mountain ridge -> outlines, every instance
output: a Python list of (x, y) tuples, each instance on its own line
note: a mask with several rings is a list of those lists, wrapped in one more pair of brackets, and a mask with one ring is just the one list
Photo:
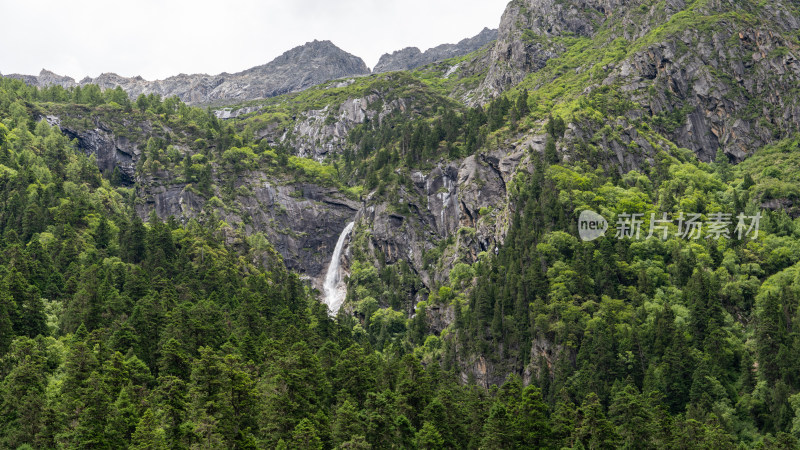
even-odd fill
[(269, 98), (302, 90), (335, 79), (401, 70), (411, 70), (424, 65), (467, 54), (487, 45), (497, 38), (497, 29), (484, 28), (478, 35), (463, 39), (455, 44), (442, 44), (422, 52), (417, 47), (407, 48), (383, 55), (373, 72), (362, 59), (343, 50), (328, 40), (314, 40), (288, 50), (269, 62), (234, 73), (223, 72), (215, 75), (202, 73), (188, 74), (182, 73), (162, 79), (147, 80), (140, 76), (125, 77), (112, 72), (105, 72), (93, 78), (88, 76), (78, 81), (71, 77), (58, 74), (43, 68), (38, 75), (31, 75), (14, 73), (0, 76), (22, 80), (27, 84), (41, 88), (56, 85), (67, 88), (96, 84), (102, 89), (112, 89), (120, 86), (132, 99), (140, 95), (158, 94), (164, 98), (174, 96), (189, 105), (218, 105)]
[(418, 47), (408, 47), (382, 55), (378, 63), (373, 69), (373, 73), (379, 73), (402, 70), (409, 70), (446, 59), (467, 54), (477, 50), (497, 39), (498, 30), (485, 27), (480, 33), (470, 38), (463, 39), (455, 44), (442, 44), (422, 52)]
[[(147, 81), (140, 76), (124, 77), (114, 73), (104, 73), (95, 78), (86, 77), (77, 83), (72, 77), (58, 75), (44, 68), (38, 76), (14, 74), (4, 76), (19, 79), (30, 85), (41, 87), (60, 85), (66, 88), (96, 83), (102, 89), (112, 89), (120, 85), (133, 99), (141, 94), (158, 94), (163, 97), (176, 96), (187, 104), (211, 104), (229, 101), (240, 101), (270, 97), (302, 90), (335, 78), (367, 75), (371, 73), (363, 60), (341, 49), (328, 40), (315, 40), (288, 50), (268, 63), (230, 74), (225, 72), (216, 75), (200, 74), (179, 74), (160, 80)], [(299, 77), (294, 74), (304, 74)]]

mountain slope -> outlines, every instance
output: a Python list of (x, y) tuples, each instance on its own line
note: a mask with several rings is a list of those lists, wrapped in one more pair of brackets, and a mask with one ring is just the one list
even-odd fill
[[(134, 106), (99, 105), (95, 107), (65, 104), (42, 104), (36, 110), (39, 117), (58, 127), (88, 154), (93, 155), (100, 169), (119, 185), (134, 187), (138, 201), (135, 210), (144, 221), (153, 210), (163, 221), (172, 216), (181, 221), (224, 219), (246, 236), (261, 235), (267, 239), (281, 256), (287, 267), (311, 279), (319, 288), (333, 248), (342, 229), (360, 210), (361, 184), (344, 176), (351, 164), (334, 167), (320, 162), (337, 163), (344, 153), (353, 154), (349, 132), (372, 122), (409, 120), (430, 115), (440, 108), (459, 108), (453, 101), (435, 93), (413, 77), (403, 73), (390, 73), (338, 82), (325, 83), (301, 92), (267, 100), (257, 112), (240, 116), (235, 130), (231, 123), (170, 100)], [(201, 132), (198, 127), (208, 126), (212, 132)]]

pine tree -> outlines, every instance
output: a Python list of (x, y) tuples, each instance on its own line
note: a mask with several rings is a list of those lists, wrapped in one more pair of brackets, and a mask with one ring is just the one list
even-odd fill
[(361, 415), (355, 405), (346, 398), (341, 405), (336, 411), (333, 419), (332, 430), (332, 442), (334, 446), (341, 444), (348, 441), (355, 436), (363, 433), (363, 427)]
[(300, 450), (319, 450), (323, 448), (322, 443), (313, 424), (306, 418), (299, 422), (292, 432), (291, 440), (288, 444), (290, 448), (294, 448)]
[(556, 146), (555, 139), (551, 136), (547, 136), (546, 140), (544, 152), (544, 158), (547, 163), (551, 165), (559, 163), (561, 159), (557, 151)]
[(526, 117), (529, 113), (528, 101), (529, 95), (527, 89), (523, 89), (520, 95), (518, 96), (515, 107), (517, 116), (518, 118), (522, 118)]
[(7, 448), (16, 448), (24, 443), (35, 444), (38, 436), (45, 426), (45, 418), (43, 413), (46, 405), (46, 355), (40, 351), (40, 341), (22, 337), (15, 340), (4, 360), (13, 364), (0, 384), (0, 446)]
[(614, 424), (621, 439), (621, 445), (626, 448), (636, 448), (642, 446), (646, 447), (652, 444), (652, 439), (651, 418), (648, 410), (655, 406), (644, 401), (635, 386), (626, 383), (623, 387), (616, 386), (609, 409), (609, 418)]
[(123, 447), (130, 442), (141, 418), (140, 412), (135, 404), (136, 396), (133, 392), (133, 386), (129, 385), (120, 389), (119, 393), (109, 412), (109, 416), (105, 431), (109, 445), (115, 448)]
[(107, 249), (111, 241), (111, 232), (108, 220), (105, 215), (101, 216), (101, 217), (95, 232), (95, 242), (98, 249)]
[(183, 379), (187, 379), (189, 374), (189, 359), (179, 342), (175, 338), (171, 338), (162, 346), (161, 358), (159, 361), (159, 374), (173, 376)]
[[(144, 413), (136, 428), (131, 440), (130, 448), (137, 450), (167, 450), (169, 447), (166, 438), (164, 430), (158, 422), (156, 415), (150, 407)], [(208, 446), (205, 447), (201, 445), (196, 448), (212, 449)], [(203, 443), (208, 445), (208, 442)]]
[(0, 277), (0, 358), (3, 357), (10, 347), (15, 335), (13, 327), (11, 311), (13, 311), (14, 305), (13, 299), (4, 285), (4, 280)]
[(415, 444), (417, 449), (434, 450), (439, 450), (445, 448), (444, 441), (436, 427), (431, 423), (426, 421), (417, 433), (415, 437)]
[(550, 424), (548, 418), (548, 407), (542, 397), (541, 390), (533, 385), (529, 385), (522, 390), (522, 395), (517, 407), (514, 409), (511, 421), (512, 427), (519, 439), (519, 444), (526, 448), (544, 448), (549, 446), (551, 442), (551, 437)]
[(618, 437), (615, 432), (613, 425), (606, 419), (602, 406), (596, 394), (590, 393), (585, 399), (578, 412), (578, 421), (577, 426), (573, 432), (573, 438), (575, 442), (579, 442), (586, 448), (596, 449), (605, 448), (615, 448), (618, 443)]
[(778, 350), (785, 346), (786, 336), (785, 323), (779, 295), (768, 292), (758, 300), (756, 315), (757, 319), (756, 328), (756, 352), (758, 356), (759, 371), (767, 381), (774, 382), (780, 377), (780, 362), (778, 358)]
[(129, 221), (129, 225), (123, 228), (123, 233), (120, 237), (120, 242), (123, 259), (132, 263), (139, 263), (145, 258), (145, 243), (146, 231), (144, 225), (139, 217), (134, 214)]
[(157, 387), (153, 393), (153, 397), (155, 401), (159, 406), (161, 413), (161, 423), (163, 424), (166, 440), (173, 446), (182, 446), (186, 440), (184, 424), (186, 416), (186, 402), (187, 388), (186, 383), (182, 380), (173, 376), (161, 376), (157, 381)]
[(81, 390), (80, 400), (83, 406), (77, 418), (78, 425), (71, 437), (71, 444), (78, 448), (107, 448), (110, 444), (108, 435), (105, 430), (110, 411), (111, 401), (108, 386), (104, 381), (102, 375), (96, 371), (92, 371)]
[(510, 448), (512, 444), (512, 437), (510, 433), (510, 420), (508, 416), (508, 412), (504, 404), (496, 402), (492, 407), (483, 429), (483, 438), (480, 445), (484, 448)]

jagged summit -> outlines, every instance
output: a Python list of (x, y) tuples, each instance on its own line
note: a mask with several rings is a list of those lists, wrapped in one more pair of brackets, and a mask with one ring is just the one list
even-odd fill
[(383, 54), (372, 72), (377, 73), (404, 70), (410, 70), (428, 64), (446, 59), (464, 55), (479, 49), (497, 39), (498, 29), (484, 28), (478, 35), (462, 40), (456, 44), (443, 44), (423, 52), (418, 47), (408, 47), (389, 54)]
[[(103, 73), (95, 78), (87, 77), (77, 81), (73, 78), (42, 69), (39, 75), (8, 74), (4, 76), (21, 80), (28, 84), (41, 87), (59, 85), (65, 88), (95, 83), (103, 89), (109, 89), (121, 86), (132, 98), (142, 94), (156, 93), (163, 97), (176, 96), (188, 104), (221, 104), (266, 98), (303, 90), (333, 79), (366, 75), (373, 73), (362, 59), (341, 49), (329, 40), (315, 40), (311, 41), (288, 50), (270, 62), (235, 73), (224, 72), (216, 75), (200, 74), (180, 74), (161, 80), (145, 80), (141, 76), (125, 77), (112, 72)], [(454, 44), (443, 44), (423, 52), (414, 47), (404, 49), (383, 55), (375, 68), (375, 73), (412, 69), (438, 61), (467, 54), (487, 45), (497, 38), (498, 30), (485, 28), (477, 35)]]
[(366, 75), (371, 72), (362, 59), (344, 51), (329, 41), (315, 40), (289, 50), (270, 62), (234, 74), (222, 73), (217, 75), (197, 74), (181, 74), (161, 80), (147, 81), (140, 76), (124, 77), (114, 73), (104, 73), (95, 78), (86, 77), (77, 83), (72, 77), (58, 75), (50, 71), (43, 69), (38, 76), (13, 74), (5, 76), (19, 79), (29, 84), (39, 86), (59, 85), (66, 87), (94, 83), (105, 89), (121, 86), (133, 97), (143, 94), (157, 93), (165, 97), (175, 95), (188, 104), (205, 104), (266, 98), (301, 90), (332, 79), (353, 76)]

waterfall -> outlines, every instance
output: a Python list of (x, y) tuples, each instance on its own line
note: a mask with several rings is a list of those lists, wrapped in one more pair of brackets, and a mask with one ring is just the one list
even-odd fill
[(340, 260), (346, 237), (351, 233), (354, 226), (354, 222), (350, 222), (345, 227), (339, 237), (330, 261), (323, 286), (324, 294), (324, 301), (328, 307), (330, 315), (335, 315), (341, 306), (346, 296), (346, 288), (342, 282), (340, 271)]

